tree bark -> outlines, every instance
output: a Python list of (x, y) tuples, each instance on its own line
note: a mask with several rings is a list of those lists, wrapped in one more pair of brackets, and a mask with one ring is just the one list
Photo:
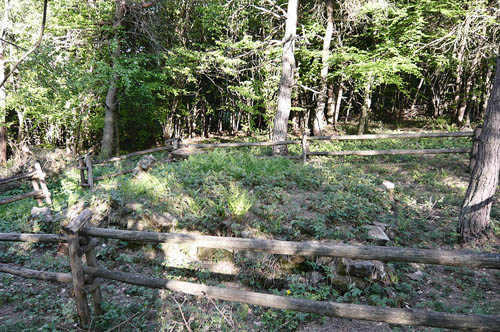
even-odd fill
[(459, 217), (457, 231), (463, 240), (467, 241), (485, 231), (489, 225), (490, 213), (493, 197), (498, 181), (500, 162), (500, 57), (497, 57), (497, 66), (496, 73), (485, 117), (483, 128), (479, 140), (477, 160), (472, 171), (468, 189), (464, 199)]
[(325, 114), (325, 106), (328, 98), (327, 94), (328, 90), (327, 81), (328, 72), (329, 68), (328, 59), (330, 55), (330, 48), (333, 31), (334, 20), (333, 15), (333, 0), (327, 0), (327, 26), (323, 40), (322, 59), (321, 82), (321, 86), (320, 91), (318, 98), (313, 129), (314, 136), (318, 136), (322, 135), (322, 131), (327, 124)]
[(342, 102), (343, 94), (343, 90), (344, 86), (342, 80), (339, 84), (337, 95), (337, 99), (335, 103), (335, 107), (333, 121), (334, 125), (336, 125), (338, 121), (339, 117), (341, 104)]
[[(3, 84), (0, 88), (0, 164), (5, 164), (7, 160), (7, 138), (6, 115), (6, 90)], [(0, 27), (0, 38), (4, 39), (8, 27), (9, 19), (8, 21), (9, 9), (9, 0), (4, 0), (4, 12), (2, 21)], [(5, 46), (3, 41), (0, 41), (0, 82), (3, 82), (5, 79)]]
[(358, 135), (362, 135), (367, 131), (368, 127), (369, 111), (370, 111), (372, 96), (371, 85), (371, 81), (370, 81), (366, 83), (364, 91), (364, 100), (363, 104), (361, 108), (361, 113), (359, 121), (357, 133)]
[[(113, 152), (114, 139), (118, 136), (114, 133), (115, 129), (115, 121), (118, 121), (116, 115), (117, 93), (117, 83), (119, 79), (118, 74), (114, 69), (110, 85), (108, 89), (105, 101), (105, 115), (103, 133), (101, 153), (104, 158), (110, 158)], [(112, 55), (112, 62), (111, 67), (115, 69), (117, 60), (121, 54), (121, 49), (119, 31), (124, 14), (125, 4), (125, 0), (115, 0), (115, 11), (113, 23), (114, 33), (114, 49)]]
[[(287, 126), (291, 108), (291, 96), (294, 83), (295, 60), (294, 53), (296, 34), (297, 17), (298, 7), (298, 0), (288, 0), (288, 7), (285, 34), (283, 42), (282, 71), (280, 83), (276, 115), (274, 121), (273, 136), (272, 141), (284, 141), (287, 137)], [(273, 149), (273, 155), (286, 155), (288, 151), (287, 146), (275, 146)]]

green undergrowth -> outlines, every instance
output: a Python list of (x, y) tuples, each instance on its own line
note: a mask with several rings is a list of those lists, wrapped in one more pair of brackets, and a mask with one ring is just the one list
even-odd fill
[[(48, 183), (54, 199), (53, 209), (60, 214), (69, 206), (83, 201), (102, 217), (101, 225), (119, 228), (138, 228), (153, 231), (191, 231), (211, 235), (253, 237), (299, 241), (314, 240), (361, 244), (375, 244), (368, 239), (366, 226), (377, 222), (385, 224), (392, 246), (430, 248), (456, 248), (460, 246), (455, 229), (458, 212), (468, 182), (468, 156), (462, 155), (313, 158), (307, 165), (285, 158), (265, 158), (266, 149), (246, 148), (242, 149), (219, 149), (177, 162), (161, 162), (148, 172), (133, 176), (129, 174), (101, 181), (90, 191), (79, 186), (79, 171), (70, 169)], [(278, 255), (267, 255), (255, 260), (234, 252), (233, 261), (243, 272), (229, 281), (252, 290), (300, 298), (395, 307), (411, 307), (448, 312), (492, 314), (500, 310), (498, 298), (498, 274), (487, 271), (393, 263), (387, 265), (388, 277), (382, 282), (369, 282), (363, 290), (352, 283), (345, 291), (336, 290), (329, 283), (332, 268), (309, 258), (298, 267), (291, 267), (278, 283), (268, 276), (278, 273), (276, 265), (286, 266)], [(137, 314), (127, 325), (128, 330), (149, 331), (186, 330), (183, 315), (193, 331), (295, 331), (319, 316), (178, 295), (167, 292), (109, 282), (103, 286), (106, 314), (94, 322), (96, 331), (104, 331)], [(77, 318), (70, 287), (41, 282), (0, 274), (0, 316), (8, 317), (0, 326), (0, 331), (57, 331), (74, 328)], [(121, 241), (109, 241), (98, 249), (98, 259), (106, 268), (226, 287), (225, 281), (197, 265), (168, 266), (168, 257), (158, 256), (161, 246), (137, 246)], [(63, 248), (56, 245), (0, 243), (0, 261), (40, 270), (70, 272)], [(37, 201), (26, 200), (0, 207), (0, 232), (43, 232), (40, 222), (28, 218)], [(492, 239), (474, 244), (477, 250), (498, 252), (499, 222), (500, 210), (495, 202), (492, 212)], [(404, 142), (390, 140), (371, 144), (350, 142), (341, 148), (351, 150), (417, 148)], [(470, 143), (465, 139), (434, 139), (419, 144), (419, 148), (463, 147)], [(96, 176), (134, 167), (138, 158), (94, 168)], [(170, 228), (155, 222), (161, 215), (175, 221)], [(26, 186), (4, 193), (0, 198), (31, 190)], [(423, 271), (423, 280), (415, 281), (407, 276), (417, 270)], [(384, 190), (381, 185), (384, 180), (394, 182), (395, 190)], [(219, 253), (211, 258), (213, 263), (225, 262), (227, 257)], [(323, 277), (313, 283), (307, 281), (312, 272)], [(26, 292), (27, 284), (36, 284), (32, 291)], [(166, 158), (166, 154), (155, 154), (158, 161)]]

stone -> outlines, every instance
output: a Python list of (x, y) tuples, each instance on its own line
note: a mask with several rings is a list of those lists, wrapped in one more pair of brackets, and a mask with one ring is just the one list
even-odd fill
[(306, 279), (309, 284), (314, 286), (323, 280), (323, 278), (322, 274), (316, 271), (312, 271), (314, 272), (311, 272), (306, 275)]
[(162, 231), (168, 231), (168, 232), (172, 231), (177, 227), (178, 223), (178, 219), (174, 216), (167, 212), (162, 213), (162, 214), (154, 212), (149, 212), (141, 215), (142, 218), (140, 222), (145, 224), (144, 227), (151, 228)]
[(204, 248), (201, 247), (197, 248), (197, 258), (202, 261), (228, 262), (233, 262), (233, 252), (229, 250), (222, 249)]
[(189, 156), (197, 154), (204, 153), (205, 152), (201, 150), (191, 146), (183, 148), (182, 148), (175, 150), (172, 153), (171, 151), (171, 156), (176, 159), (187, 159)]
[(136, 176), (138, 173), (147, 171), (152, 168), (152, 167), (156, 162), (156, 158), (151, 155), (146, 155), (138, 162), (133, 172), (133, 176)]
[(385, 266), (382, 262), (378, 261), (353, 260), (343, 258), (339, 260), (337, 266), (337, 270), (338, 274), (342, 275), (346, 275), (358, 277), (363, 278), (368, 278), (372, 280), (380, 280), (384, 279), (386, 275)]
[(279, 260), (280, 266), (281, 269), (289, 271), (296, 270), (301, 268), (303, 263), (306, 261), (305, 257), (301, 256), (281, 256)]
[(389, 238), (387, 235), (381, 227), (377, 226), (365, 226), (367, 230), (368, 239), (373, 241), (377, 243), (377, 244), (384, 245), (391, 240)]
[(122, 208), (122, 212), (125, 214), (137, 213), (139, 214), (143, 212), (144, 208), (143, 204), (134, 202), (132, 203), (126, 203), (124, 207)]
[(347, 292), (352, 286), (350, 285), (353, 285), (357, 288), (361, 289), (365, 289), (368, 285), (365, 281), (360, 278), (349, 276), (345, 276), (334, 273), (332, 273), (329, 277), (329, 281), (333, 288), (334, 288), (340, 292), (343, 293)]
[(389, 181), (385, 180), (384, 179), (381, 185), (382, 188), (388, 191), (390, 190), (394, 190), (395, 188), (395, 184)]
[(421, 271), (417, 271), (413, 273), (410, 273), (406, 274), (407, 277), (415, 281), (421, 281), (423, 278), (423, 272)]
[(31, 211), (31, 216), (30, 214), (29, 220), (33, 227), (33, 231), (39, 232), (39, 231), (47, 233), (54, 233), (56, 230), (56, 221), (53, 215), (51, 210), (47, 207), (43, 207), (39, 208), (34, 206)]
[(377, 226), (384, 230), (389, 227), (389, 225), (385, 223), (379, 222), (373, 222), (371, 223), (375, 226)]
[(33, 207), (31, 211), (31, 217), (50, 216), (51, 214), (51, 210), (47, 207)]
[(321, 266), (326, 266), (330, 264), (335, 259), (332, 257), (328, 257), (320, 256), (322, 257), (317, 257), (315, 263)]

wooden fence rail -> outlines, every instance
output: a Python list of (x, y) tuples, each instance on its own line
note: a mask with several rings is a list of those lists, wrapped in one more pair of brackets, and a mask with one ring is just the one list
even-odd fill
[(482, 268), (500, 269), (500, 254), (478, 253), (463, 251), (452, 251), (433, 249), (420, 249), (378, 246), (369, 246), (338, 244), (330, 244), (307, 241), (301, 242), (213, 236), (208, 236), (174, 233), (164, 233), (120, 230), (85, 227), (79, 232), (87, 236), (118, 239), (126, 241), (153, 242), (162, 242), (178, 244), (188, 244), (198, 247), (220, 249), (257, 251), (275, 254), (303, 256), (319, 256), (386, 261), (407, 262), (453, 266), (462, 266)]
[(21, 174), (5, 178), (0, 179), (0, 185), (8, 184), (9, 183), (19, 181), (27, 178), (31, 178), (36, 175), (36, 171), (32, 171), (30, 172)]
[(500, 331), (500, 316), (486, 315), (454, 314), (419, 310), (390, 308), (331, 302), (309, 300), (245, 291), (234, 289), (217, 287), (174, 280), (170, 280), (139, 276), (134, 274), (107, 270), (102, 268), (84, 267), (84, 272), (97, 277), (119, 281), (124, 283), (160, 289), (167, 289), (185, 294), (267, 307), (311, 313), (334, 317), (386, 322), (391, 324), (424, 326), (468, 330), (472, 329), (476, 331)]
[[(88, 327), (91, 321), (86, 292), (92, 293), (94, 309), (97, 314), (102, 313), (99, 285), (95, 283), (94, 278), (103, 278), (153, 288), (166, 289), (187, 294), (282, 309), (293, 310), (335, 317), (379, 321), (396, 324), (483, 331), (500, 331), (500, 316), (455, 314), (408, 309), (386, 308), (362, 305), (314, 301), (203, 285), (179, 281), (146, 277), (138, 275), (108, 270), (98, 267), (94, 250), (97, 243), (94, 237), (111, 238), (131, 241), (182, 243), (202, 247), (228, 249), (262, 251), (275, 254), (341, 257), (360, 259), (375, 259), (385, 261), (416, 262), (420, 263), (500, 269), (500, 255), (496, 254), (426, 249), (357, 246), (311, 242), (298, 242), (191, 235), (186, 234), (125, 231), (85, 227), (92, 215), (89, 210), (85, 210), (64, 228), (65, 238), (52, 234), (12, 234), (0, 233), (0, 241), (54, 242), (67, 240), (69, 247), (69, 254), (71, 269), (71, 276), (78, 312), (83, 326)], [(0, 264), (0, 271), (25, 277), (69, 283), (68, 274), (31, 270), (17, 267), (7, 264)], [(83, 266), (80, 258), (86, 254), (87, 266)], [(87, 246), (81, 247), (83, 241)]]
[(386, 139), (394, 139), (417, 138), (434, 138), (457, 137), (474, 137), (474, 131), (468, 131), (466, 132), (449, 132), (427, 133), (411, 133), (389, 134), (377, 134), (355, 135), (349, 135), (327, 136), (309, 136), (308, 139), (312, 141), (319, 140), (363, 140)]
[(307, 152), (307, 156), (346, 156), (350, 155), (365, 156), (388, 155), (418, 155), (441, 154), (451, 154), (470, 153), (472, 148), (454, 148), (452, 149), (418, 149), (398, 150), (369, 150), (347, 151), (333, 151), (311, 152)]
[[(474, 137), (475, 132), (471, 131), (465, 132), (418, 133), (383, 134), (363, 135), (316, 136), (308, 136), (304, 134), (301, 140), (292, 140), (272, 142), (252, 142), (230, 143), (217, 143), (199, 144), (181, 143), (179, 138), (174, 138), (167, 141), (171, 145), (135, 152), (121, 156), (99, 161), (92, 161), (91, 152), (79, 159), (79, 167), (81, 174), (81, 185), (85, 187), (93, 188), (94, 183), (101, 180), (126, 174), (133, 172), (133, 168), (114, 173), (101, 176), (94, 178), (92, 174), (92, 166), (119, 161), (136, 156), (162, 151), (173, 150), (180, 148), (191, 148), (205, 149), (220, 148), (243, 147), (268, 147), (282, 145), (295, 145), (300, 144), (302, 147), (302, 155), (299, 157), (306, 163), (308, 156), (346, 156), (350, 155), (365, 156), (388, 155), (417, 155), (457, 153), (471, 153), (471, 148), (444, 149), (380, 150), (342, 151), (309, 152), (309, 141), (361, 140), (388, 139), (427, 138), (452, 137)], [(83, 173), (87, 170), (87, 176)]]
[(45, 199), (45, 201), (48, 205), (52, 204), (51, 194), (47, 186), (45, 181), (46, 175), (43, 171), (40, 164), (37, 161), (34, 166), (35, 170), (34, 171), (18, 175), (2, 179), (0, 179), (0, 184), (4, 184), (25, 179), (31, 179), (33, 191), (31, 192), (20, 194), (10, 197), (5, 198), (0, 200), (0, 205), (8, 204), (11, 203), (28, 198), (32, 198), (33, 197), (37, 199), (40, 206), (43, 204), (41, 199)]

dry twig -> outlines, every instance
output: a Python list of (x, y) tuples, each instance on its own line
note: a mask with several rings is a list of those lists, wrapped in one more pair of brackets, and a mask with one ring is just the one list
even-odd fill
[(189, 332), (193, 332), (192, 331), (184, 315), (182, 308), (182, 306), (185, 303), (186, 299), (185, 298), (182, 304), (182, 305), (175, 299), (175, 296), (172, 295), (173, 300), (174, 300), (177, 305), (180, 312), (183, 320), (186, 327)]
[(227, 318), (224, 314), (218, 307), (216, 303), (210, 298), (208, 298), (209, 302), (213, 304), (214, 305), (216, 309), (219, 313), (230, 326), (234, 329), (234, 323)]
[(139, 312), (138, 312), (133, 315), (126, 320), (111, 328), (105, 331), (105, 332), (109, 332), (121, 327), (122, 326), (128, 323), (136, 317), (144, 314), (150, 310), (145, 310), (147, 311)]

